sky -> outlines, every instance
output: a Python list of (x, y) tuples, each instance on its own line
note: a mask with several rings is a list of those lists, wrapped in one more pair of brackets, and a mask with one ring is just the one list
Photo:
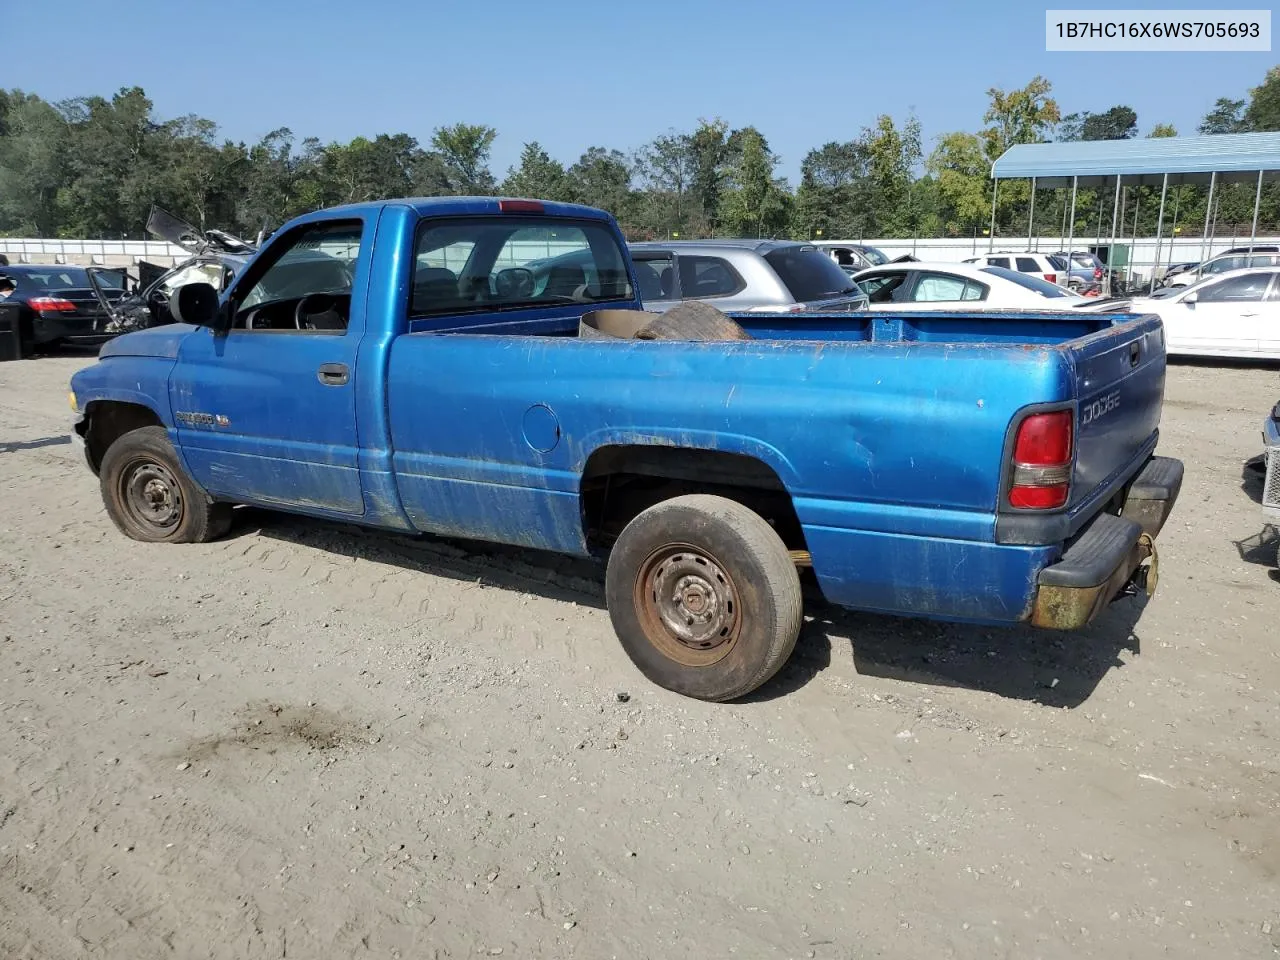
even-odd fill
[[(799, 0), (687, 0), (665, 3), (378, 0), (222, 0), (203, 9), (155, 0), (61, 0), (53, 6), (8, 1), (0, 25), (7, 40), (0, 64), (0, 87), (16, 87), (52, 100), (142, 86), (162, 119), (193, 112), (218, 122), (221, 137), (251, 142), (281, 125), (327, 142), (404, 131), (427, 145), (434, 128), (462, 121), (496, 127), (491, 167), (500, 180), (530, 140), (567, 165), (593, 144), (630, 152), (662, 132), (692, 129), (700, 118), (721, 118), (732, 127), (755, 125), (780, 157), (779, 172), (796, 183), (804, 153), (829, 141), (851, 139), (883, 113), (902, 121), (913, 110), (923, 124), (926, 155), (941, 133), (980, 129), (989, 87), (1018, 88), (1040, 73), (1048, 78), (1063, 114), (1126, 104), (1136, 109), (1142, 134), (1161, 121), (1189, 135), (1219, 96), (1243, 98), (1280, 59), (1273, 53), (1046, 53), (1043, 4), (1007, 0), (821, 4)], [(1197, 1), (1196, 9), (1248, 6)], [(1128, 10), (1151, 6), (1127, 1)]]

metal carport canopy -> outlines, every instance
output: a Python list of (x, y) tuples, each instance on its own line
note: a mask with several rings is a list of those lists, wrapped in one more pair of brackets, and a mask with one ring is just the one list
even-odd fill
[(1214, 172), (1218, 182), (1256, 182), (1260, 171), (1268, 180), (1280, 176), (1280, 133), (1268, 132), (1188, 137), (1152, 138), (1125, 140), (1059, 142), (1013, 145), (991, 165), (993, 179), (1035, 179), (1037, 188), (1070, 187), (1076, 177), (1078, 187), (1094, 187), (1113, 184), (1119, 176), (1126, 185), (1161, 185), (1167, 173), (1169, 184), (1208, 184)]

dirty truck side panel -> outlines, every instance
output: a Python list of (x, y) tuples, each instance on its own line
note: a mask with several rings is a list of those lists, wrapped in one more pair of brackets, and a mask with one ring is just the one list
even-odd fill
[[(357, 358), (366, 327), (365, 297), (369, 287), (377, 218), (376, 213), (327, 218), (326, 222), (362, 224), (352, 287), (349, 322), (345, 331), (232, 329), (221, 337), (206, 327), (195, 331), (182, 343), (179, 362), (170, 379), (170, 393), (179, 443), (192, 475), (211, 495), (241, 502), (288, 506), (326, 515), (360, 517), (365, 513), (359, 458), (362, 443), (357, 429), (356, 398), (365, 391)], [(333, 366), (347, 370), (347, 382), (331, 384), (320, 379), (321, 368)], [(256, 281), (252, 265), (236, 284), (236, 292), (243, 296)], [(304, 225), (279, 238), (268, 250), (291, 244)]]
[(1071, 399), (1071, 372), (1060, 350), (941, 345), (730, 342), (595, 342), (564, 338), (407, 335), (393, 345), (388, 381), (388, 408), (399, 492), (408, 517), (422, 530), (576, 553), (587, 550), (578, 493), (580, 476), (590, 455), (605, 445), (646, 444), (716, 450), (753, 456), (773, 469), (791, 494), (823, 589), (831, 601), (867, 608), (1002, 622), (1024, 617), (1034, 592), (1034, 572), (1054, 557), (1057, 547), (998, 547), (992, 542), (1005, 430), (1016, 410), (1028, 404)]

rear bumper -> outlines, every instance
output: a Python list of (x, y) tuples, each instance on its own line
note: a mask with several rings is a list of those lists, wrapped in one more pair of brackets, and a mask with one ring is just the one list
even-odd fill
[(1154, 593), (1156, 553), (1154, 541), (1171, 512), (1181, 489), (1184, 464), (1173, 458), (1153, 457), (1132, 482), (1120, 516), (1099, 514), (1080, 532), (1058, 561), (1040, 571), (1030, 620), (1034, 626), (1063, 630), (1078, 629), (1088, 624), (1114, 599), (1142, 587)]
[(55, 315), (37, 314), (32, 323), (33, 342), (40, 344), (61, 340), (83, 343), (102, 343), (113, 338), (114, 334), (105, 332), (105, 327), (109, 320), (105, 315), (100, 317), (78, 317), (68, 318)]

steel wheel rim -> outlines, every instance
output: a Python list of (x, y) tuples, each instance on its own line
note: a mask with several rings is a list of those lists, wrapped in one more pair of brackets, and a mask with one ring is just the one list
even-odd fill
[(129, 517), (144, 529), (164, 533), (173, 532), (182, 521), (184, 505), (180, 486), (171, 471), (161, 463), (149, 458), (143, 458), (131, 462), (121, 474), (120, 489), (122, 503)]
[(689, 667), (710, 666), (725, 658), (735, 646), (741, 632), (741, 602), (736, 585), (724, 567), (707, 551), (689, 544), (666, 544), (651, 553), (640, 566), (634, 585), (634, 603), (644, 632), (654, 647), (671, 660)]

